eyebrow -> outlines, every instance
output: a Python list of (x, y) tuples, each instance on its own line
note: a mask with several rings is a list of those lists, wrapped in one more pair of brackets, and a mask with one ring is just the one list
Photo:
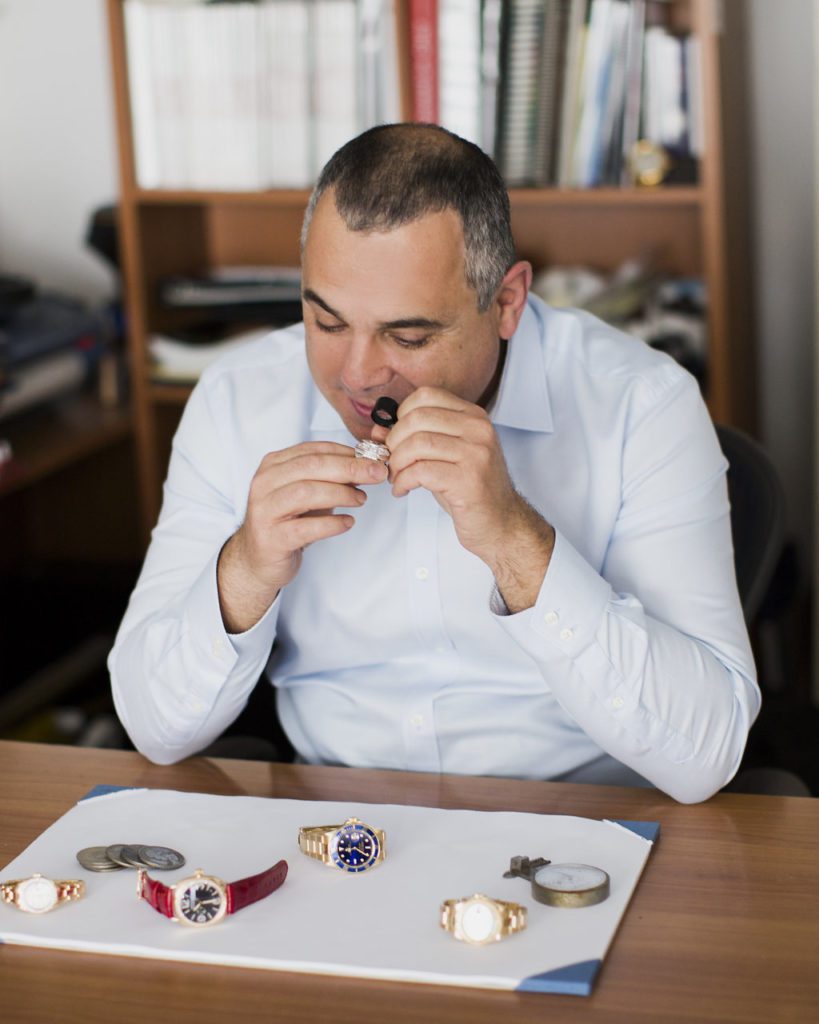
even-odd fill
[[(422, 317), (407, 317), (385, 322), (380, 325), (382, 329), (423, 329), (434, 330), (447, 326), (443, 321)], [(303, 299), (320, 307), (327, 313), (342, 322), (346, 322), (344, 317), (334, 309), (314, 291), (309, 288), (305, 288), (302, 293)]]

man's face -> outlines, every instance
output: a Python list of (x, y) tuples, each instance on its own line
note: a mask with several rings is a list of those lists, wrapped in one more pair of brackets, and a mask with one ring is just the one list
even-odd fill
[(373, 424), (369, 413), (378, 398), (387, 394), (399, 403), (421, 385), (439, 386), (470, 402), (478, 402), (491, 381), (499, 360), (499, 311), (494, 303), (486, 313), (478, 312), (477, 295), (465, 280), (463, 234), (459, 217), (453, 210), (426, 215), (414, 222), (387, 232), (352, 232), (343, 224), (330, 191), (321, 197), (311, 222), (302, 264), (303, 303), (308, 363), (316, 384), (355, 438), (369, 438)]

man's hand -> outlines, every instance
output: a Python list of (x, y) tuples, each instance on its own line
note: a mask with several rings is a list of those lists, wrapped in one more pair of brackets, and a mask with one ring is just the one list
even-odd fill
[(217, 579), (222, 618), (228, 633), (245, 632), (262, 617), (280, 591), (299, 571), (303, 549), (308, 545), (346, 532), (355, 523), (354, 516), (333, 513), (334, 508), (359, 507), (366, 501), (366, 495), (357, 485), (377, 483), (387, 478), (384, 466), (367, 459), (356, 459), (350, 447), (332, 442), (307, 442), (287, 449), (266, 454), (251, 482), (245, 520), (237, 532), (226, 542), (219, 557)]
[(461, 545), (489, 565), (510, 612), (533, 606), (542, 583), (554, 545), (554, 530), (514, 489), (494, 427), (484, 410), (439, 388), (420, 387), (400, 405), (398, 423), (388, 431), (382, 427), (373, 428), (373, 439), (385, 442), (391, 451), (389, 466), (394, 495), (399, 497), (420, 486), (429, 490), (452, 518)]

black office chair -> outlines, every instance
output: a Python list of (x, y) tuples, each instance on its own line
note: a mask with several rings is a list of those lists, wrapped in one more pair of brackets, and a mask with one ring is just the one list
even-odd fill
[(727, 479), (730, 502), (735, 564), (738, 587), (746, 622), (750, 628), (756, 617), (784, 548), (785, 536), (785, 496), (778, 474), (764, 448), (742, 431), (725, 425), (717, 425), (716, 430), (722, 450), (729, 464)]
[[(785, 546), (785, 495), (777, 472), (765, 449), (741, 430), (723, 425), (715, 425), (719, 441), (729, 465), (727, 477), (738, 589), (747, 626), (752, 627), (760, 610)], [(810, 789), (798, 775), (786, 769), (757, 766), (742, 768), (727, 789), (732, 792), (774, 795), (811, 796)]]

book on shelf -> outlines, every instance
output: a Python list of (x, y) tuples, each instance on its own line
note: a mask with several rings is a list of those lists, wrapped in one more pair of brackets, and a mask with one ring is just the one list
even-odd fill
[(702, 102), (699, 40), (694, 35), (678, 36), (668, 25), (668, 4), (652, 0), (482, 0), (416, 0), (420, 11), (410, 8), (412, 81), (426, 68), (429, 88), (433, 72), (412, 46), (412, 20), (426, 18), (427, 3), (437, 5), (439, 123), (478, 143), (495, 159), (510, 187), (592, 187), (628, 185), (633, 181), (630, 159), (636, 142), (647, 139), (664, 147), (676, 163), (703, 158)]
[(401, 120), (395, 0), (259, 0), (255, 2), (210, 3), (206, 0), (124, 0), (126, 62), (137, 184), (145, 189), (246, 190), (310, 186), (331, 154), (345, 142), (373, 124)]
[(572, 183), (572, 162), (574, 141), (576, 136), (580, 110), (579, 93), (587, 31), (588, 0), (570, 0), (566, 23), (561, 66), (563, 78), (560, 110), (557, 127), (558, 136), (554, 184), (565, 187)]
[(541, 47), (543, 39), (544, 5), (540, 0), (506, 0), (501, 24), (501, 73), (499, 87), (497, 142), (496, 158), (500, 171), (512, 187), (534, 184), (533, 171), (537, 125), (537, 96)]
[(408, 0), (410, 63), (412, 105), (411, 115), (413, 121), (425, 123), (437, 123), (439, 119), (438, 52), (438, 0)]
[[(648, 140), (664, 148), (691, 181), (704, 148), (699, 39), (675, 33), (668, 17), (669, 5), (659, 0), (408, 0), (407, 54), (398, 54), (398, 4), (404, 0), (267, 0), (215, 3), (204, 0), (124, 0), (127, 62), (137, 181), (144, 188), (246, 190), (311, 186), (328, 157), (349, 139), (372, 125), (403, 120), (435, 121), (477, 144), (495, 158), (510, 185), (580, 187), (627, 185), (633, 180), (629, 159), (638, 140)], [(409, 60), (412, 109), (401, 110), (399, 64)]]
[[(640, 137), (640, 118), (642, 105), (645, 34), (645, 0), (631, 0), (626, 42), (622, 120), (622, 130), (620, 136), (620, 180), (623, 185), (630, 184), (630, 179), (628, 165), (629, 157)], [(616, 167), (611, 173), (616, 175)]]
[(440, 124), (454, 133), (479, 145), (482, 143), (481, 118), (481, 0), (438, 0), (438, 60), (439, 116)]
[(316, 175), (336, 150), (358, 133), (359, 113), (357, 101), (357, 65), (356, 61), (357, 13), (355, 0), (314, 0), (310, 10), (312, 21), (310, 32), (313, 40), (315, 66), (321, 70), (314, 78), (314, 137), (315, 151), (312, 155), (312, 167)]
[(254, 266), (221, 266), (199, 274), (178, 274), (165, 276), (158, 281), (158, 297), (161, 305), (169, 309), (205, 312), (220, 321), (220, 328), (225, 323), (264, 323), (272, 327), (281, 326), (302, 320), (300, 272), (298, 267)]
[(564, 37), (568, 15), (568, 0), (508, 0), (506, 20), (502, 22), (503, 41), (496, 157), (502, 173), (511, 187), (551, 183), (555, 180), (560, 104), (564, 85), (563, 68), (565, 61)]
[(361, 130), (383, 123), (390, 123), (402, 120), (396, 0), (358, 0), (358, 45), (356, 58), (358, 63), (359, 100), (361, 113)]
[(501, 64), (501, 35), (504, 0), (484, 0), (482, 12), (481, 30), (481, 144), (483, 149), (492, 156), (497, 151), (497, 114)]
[(213, 268), (205, 273), (193, 275), (170, 275), (161, 279), (159, 285), (159, 295), (163, 305), (178, 307), (195, 307), (221, 305), (226, 303), (299, 302), (301, 296), (299, 268), (281, 267), (222, 266)]
[(270, 326), (241, 329), (232, 324), (216, 321), (208, 321), (177, 331), (172, 334), (154, 333), (149, 338), (148, 349), (151, 361), (150, 379), (157, 383), (191, 385), (197, 381), (205, 369), (218, 358), (240, 346), (262, 339), (274, 329)]

